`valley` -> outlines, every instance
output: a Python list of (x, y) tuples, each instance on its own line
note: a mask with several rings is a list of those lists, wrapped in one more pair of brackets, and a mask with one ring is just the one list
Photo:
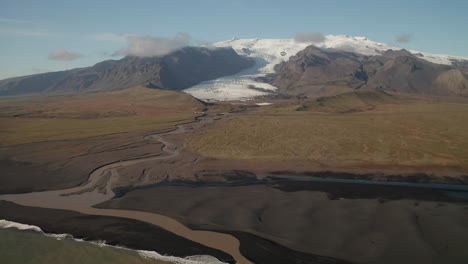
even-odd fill
[[(43, 231), (34, 233), (6, 228), (1, 230), (0, 255), (12, 253), (5, 259), (13, 263), (79, 262), (100, 263), (243, 263), (296, 264), (387, 263), (465, 263), (468, 258), (465, 247), (468, 242), (468, 82), (467, 57), (432, 54), (351, 36), (312, 34), (314, 40), (288, 39), (237, 39), (196, 46), (166, 47), (167, 52), (146, 56), (131, 54), (132, 48), (145, 55), (153, 41), (172, 42), (179, 39), (146, 39), (142, 45), (131, 46), (135, 36), (129, 36), (125, 57), (103, 61), (92, 66), (56, 72), (49, 72), (0, 80), (0, 220), (35, 226)], [(49, 234), (70, 234), (75, 240), (58, 240)], [(101, 251), (95, 246), (98, 240), (106, 244)], [(23, 247), (27, 253), (23, 256), (19, 253)], [(158, 258), (147, 258), (150, 253)]]
[[(210, 158), (236, 161), (255, 162), (257, 168), (262, 167), (288, 171), (337, 171), (352, 171), (358, 173), (375, 172), (386, 172), (390, 174), (426, 173), (434, 176), (433, 180), (437, 181), (437, 175), (458, 177), (460, 183), (466, 183), (468, 158), (466, 150), (468, 142), (466, 135), (468, 112), (467, 103), (438, 102), (383, 93), (363, 92), (344, 94), (334, 97), (308, 101), (281, 103), (261, 107), (232, 119), (218, 122), (213, 127), (186, 136), (189, 150)], [(278, 161), (282, 165), (275, 166)], [(443, 178), (438, 179), (443, 182)]]
[[(215, 256), (222, 261), (242, 263), (298, 263), (302, 261), (309, 263), (391, 263), (397, 260), (403, 263), (426, 261), (434, 255), (442, 262), (448, 260), (456, 263), (466, 257), (459, 248), (466, 236), (462, 223), (466, 222), (466, 200), (446, 195), (435, 188), (402, 187), (379, 185), (378, 181), (428, 182), (466, 184), (466, 167), (464, 127), (455, 126), (468, 116), (467, 104), (462, 100), (432, 99), (378, 92), (362, 92), (309, 100), (270, 100), (271, 105), (259, 106), (254, 102), (238, 104), (224, 103), (203, 105), (182, 94), (180, 106), (173, 102), (166, 107), (166, 92), (141, 87), (103, 95), (109, 100), (109, 105), (95, 104), (84, 95), (53, 99), (24, 99), (3, 116), (28, 120), (47, 119), (61, 123), (63, 118), (90, 118), (98, 120), (93, 113), (99, 112), (105, 120), (108, 115), (141, 116), (145, 115), (170, 117), (165, 111), (183, 113), (192, 119), (156, 119), (147, 125), (157, 133), (135, 126), (123, 133), (99, 134), (89, 137), (67, 133), (68, 138), (51, 140), (40, 131), (31, 130), (30, 143), (16, 145), (11, 144), (2, 150), (4, 159), (3, 193), (19, 193), (0, 195), (2, 201), (2, 218), (40, 226), (46, 230), (97, 239), (113, 238), (111, 243), (185, 257), (195, 252), (165, 248), (160, 243), (179, 243), (170, 234), (187, 239), (199, 253)], [(52, 215), (70, 215), (72, 211), (111, 219), (120, 222), (125, 218), (148, 223), (170, 233), (153, 247), (148, 247), (147, 243), (131, 242), (131, 236), (120, 237), (113, 231), (102, 232), (64, 226), (51, 219)], [(118, 104), (121, 92), (129, 102), (129, 95), (144, 94), (127, 106)], [(308, 177), (348, 179), (352, 182), (307, 181)], [(27, 213), (33, 208), (51, 222), (49, 228), (41, 218), (30, 218)], [(388, 227), (394, 220), (390, 216), (401, 220), (398, 229), (388, 233)], [(445, 138), (456, 139), (456, 146), (445, 140), (446, 154), (437, 143)], [(56, 103), (67, 103), (69, 112), (57, 112)], [(87, 123), (79, 127), (95, 132), (100, 131)], [(152, 108), (144, 102), (157, 102), (161, 96), (161, 104)], [(405, 231), (407, 239), (403, 241), (394, 235)], [(359, 184), (364, 179), (377, 181), (373, 185)], [(436, 226), (452, 227), (440, 234)], [(369, 245), (377, 250), (362, 254)], [(146, 227), (137, 231), (138, 236), (150, 229)], [(71, 223), (79, 224), (81, 220), (70, 219)], [(113, 112), (111, 106), (120, 109), (120, 113)], [(329, 217), (338, 219), (327, 224)], [(434, 218), (433, 213), (447, 217)], [(180, 96), (172, 91), (168, 96)], [(390, 252), (397, 252), (395, 260)], [(315, 224), (310, 225), (310, 219), (315, 219)], [(338, 233), (331, 232), (338, 229), (344, 229)], [(93, 98), (100, 101), (98, 93)], [(4, 106), (13, 102), (6, 100)]]

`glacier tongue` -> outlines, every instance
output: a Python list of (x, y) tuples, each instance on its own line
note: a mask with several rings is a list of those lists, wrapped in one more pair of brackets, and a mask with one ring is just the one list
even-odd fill
[(254, 66), (235, 75), (218, 78), (219, 79), (203, 82), (184, 91), (200, 99), (209, 101), (228, 100), (245, 100), (252, 99), (257, 96), (268, 94), (268, 91), (275, 91), (276, 88), (266, 83), (255, 81), (255, 78), (274, 72), (273, 67), (277, 64), (288, 59), (299, 51), (305, 48), (308, 44), (297, 44), (290, 40), (274, 39), (235, 39), (228, 41), (212, 44), (216, 47), (231, 47), (239, 54), (253, 59), (256, 62)]
[[(234, 38), (230, 40), (211, 44), (215, 47), (231, 47), (239, 54), (253, 59), (256, 63), (253, 67), (246, 69), (235, 75), (222, 77), (214, 80), (203, 82), (183, 91), (199, 99), (207, 101), (250, 100), (258, 96), (265, 95), (276, 90), (276, 88), (266, 83), (255, 81), (256, 78), (270, 73), (274, 73), (274, 66), (277, 64), (287, 60), (303, 49), (310, 45), (314, 45), (320, 48), (334, 49), (359, 53), (365, 55), (378, 55), (389, 49), (400, 50), (401, 48), (392, 45), (371, 41), (364, 37), (355, 37), (344, 35), (328, 35), (323, 42), (318, 43), (302, 42), (297, 42), (292, 39), (240, 39)], [(437, 55), (410, 50), (410, 52), (425, 60), (435, 63), (451, 65), (453, 60), (468, 60), (468, 57), (458, 57), (446, 55)]]

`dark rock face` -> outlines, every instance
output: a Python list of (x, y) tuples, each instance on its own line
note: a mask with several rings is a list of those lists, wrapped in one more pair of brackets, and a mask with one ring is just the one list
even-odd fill
[(185, 89), (200, 82), (234, 74), (252, 65), (253, 62), (240, 56), (232, 48), (225, 48), (211, 49), (195, 47), (187, 47), (161, 57), (126, 57), (120, 60), (110, 60), (102, 62), (90, 67), (13, 78), (0, 81), (0, 95), (39, 94), (68, 94), (84, 92), (116, 90), (127, 88), (145, 83), (150, 83), (155, 87), (163, 89), (178, 90)]
[(358, 89), (369, 90), (383, 90), (407, 93), (450, 96), (451, 95), (468, 96), (468, 74), (463, 70), (458, 70), (456, 66), (434, 64), (421, 59), (405, 50), (388, 50), (378, 56), (366, 56), (354, 53), (335, 50), (320, 49), (311, 45), (288, 60), (275, 66), (276, 73), (270, 77), (270, 82), (282, 92), (294, 95), (322, 96), (333, 95)]

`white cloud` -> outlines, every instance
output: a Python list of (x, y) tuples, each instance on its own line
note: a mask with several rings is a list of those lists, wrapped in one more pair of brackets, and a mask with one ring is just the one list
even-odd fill
[(301, 43), (306, 42), (315, 43), (317, 44), (322, 42), (325, 40), (325, 36), (322, 33), (318, 32), (299, 32), (295, 34), (295, 36), (294, 40), (297, 42)]
[(119, 42), (126, 42), (128, 37), (133, 36), (135, 35), (128, 34), (110, 33), (101, 33), (97, 34), (89, 35), (89, 37), (98, 40), (108, 41)]
[(122, 49), (114, 52), (113, 56), (132, 55), (130, 56), (147, 57), (160, 56), (164, 55), (181, 48), (190, 44), (192, 37), (187, 33), (178, 33), (177, 36), (164, 38), (164, 37), (135, 36), (127, 36), (127, 48)]
[(18, 29), (6, 28), (0, 28), (0, 35), (11, 35), (28, 37), (32, 36), (33, 37), (42, 37), (55, 36), (55, 34), (48, 32), (39, 31), (27, 30)]
[(63, 49), (60, 49), (50, 54), (48, 58), (51, 60), (55, 60), (68, 61), (74, 60), (79, 58), (83, 56), (83, 55), (77, 52), (67, 50)]

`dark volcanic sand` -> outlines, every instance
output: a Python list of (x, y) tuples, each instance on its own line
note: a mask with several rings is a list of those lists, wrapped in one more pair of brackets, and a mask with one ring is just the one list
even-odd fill
[[(215, 177), (210, 174), (195, 174), (196, 181), (164, 181), (159, 183), (147, 185), (131, 187), (122, 187), (113, 189), (115, 195), (114, 199), (122, 197), (127, 193), (139, 189), (143, 189), (166, 186), (181, 186), (193, 188), (218, 187), (238, 187), (244, 185), (260, 185), (265, 184), (270, 187), (279, 189), (286, 192), (305, 191), (318, 191), (327, 193), (328, 197), (331, 199), (348, 198), (353, 199), (363, 198), (370, 199), (379, 199), (379, 201), (409, 199), (413, 199), (427, 201), (465, 202), (467, 200), (448, 196), (443, 189), (424, 188), (413, 186), (386, 185), (385, 182), (380, 183), (377, 181), (373, 184), (361, 183), (357, 182), (353, 183), (339, 182), (324, 182), (309, 180), (306, 178), (298, 178), (278, 177), (270, 177), (267, 179), (257, 179), (255, 175), (242, 171), (227, 171), (229, 172), (220, 173)], [(329, 178), (344, 179), (348, 178), (328, 177)], [(468, 195), (468, 191), (464, 192)]]
[[(468, 203), (439, 201), (440, 194), (408, 189), (385, 186), (364, 186), (345, 184), (349, 187), (336, 187), (332, 199), (328, 193), (317, 191), (318, 186), (310, 187), (315, 184), (300, 182), (268, 185), (262, 184), (246, 185), (234, 187), (209, 187), (193, 188), (178, 186), (163, 186), (133, 190), (121, 198), (105, 202), (98, 207), (130, 209), (161, 213), (175, 219), (194, 229), (211, 230), (230, 233), (241, 239), (241, 251), (247, 258), (258, 259), (271, 254), (271, 258), (289, 262), (267, 251), (282, 252), (279, 248), (265, 247), (268, 243), (249, 236), (246, 232), (269, 240), (296, 251), (360, 263), (467, 263), (468, 257)], [(300, 253), (297, 257), (297, 263), (309, 263)], [(296, 254), (289, 251), (283, 254)], [(341, 196), (354, 198), (340, 198)], [(242, 235), (235, 233), (240, 231)]]
[(17, 222), (39, 226), (44, 232), (61, 234), (65, 233), (70, 234), (77, 238), (81, 238), (94, 241), (99, 240), (105, 240), (107, 244), (124, 246), (130, 248), (154, 251), (163, 254), (182, 257), (196, 255), (210, 255), (215, 257), (222, 261), (229, 262), (233, 262), (232, 257), (221, 251), (209, 248), (174, 234), (156, 226), (139, 221), (121, 218), (100, 216), (87, 215), (71, 211), (21, 206), (10, 202), (0, 201), (0, 219), (4, 219)]
[(225, 231), (239, 239), (241, 241), (240, 248), (242, 254), (255, 263), (282, 264), (286, 263), (291, 264), (301, 264), (305, 263), (314, 264), (346, 264), (351, 262), (346, 261), (334, 258), (310, 254), (293, 250), (269, 240), (245, 232)]
[[(233, 262), (232, 258), (224, 253), (201, 245), (173, 234), (155, 226), (137, 221), (119, 218), (100, 216), (91, 216), (70, 211), (21, 206), (10, 202), (0, 201), (0, 219), (6, 219), (12, 221), (40, 226), (47, 233), (64, 233), (71, 234), (75, 237), (90, 240), (106, 240), (107, 244), (124, 246), (128, 248), (151, 250), (163, 254), (182, 257), (194, 255), (210, 255), (226, 262)], [(349, 262), (333, 258), (309, 254), (293, 250), (263, 238), (244, 232), (226, 232), (241, 240), (241, 252), (249, 259), (255, 263), (281, 264), (285, 263), (338, 264), (345, 264)]]
[(409, 173), (404, 175), (400, 174), (367, 173), (336, 172), (330, 171), (316, 171), (306, 172), (284, 171), (274, 171), (270, 174), (276, 176), (310, 177), (329, 178), (342, 179), (365, 180), (383, 181), (392, 182), (399, 182), (422, 183), (434, 183), (457, 184), (468, 184), (468, 175), (455, 177), (445, 176), (437, 176), (431, 175), (424, 173)]
[(314, 182), (290, 181), (271, 185), (274, 187), (285, 192), (310, 191), (318, 191), (327, 193), (330, 199), (338, 199), (342, 198), (357, 199), (379, 199), (380, 202), (384, 202), (388, 200), (393, 200), (412, 199), (422, 201), (433, 201), (462, 202), (467, 200), (458, 199), (450, 197), (444, 194), (443, 190), (427, 188), (404, 186), (399, 186), (372, 184), (349, 183), (329, 182)]
[(35, 143), (13, 146), (0, 151), (0, 194), (11, 193), (23, 193), (37, 191), (64, 189), (76, 186), (86, 181), (92, 171), (103, 165), (117, 161), (161, 154), (161, 144), (144, 138), (141, 134), (125, 134), (117, 136), (98, 137), (83, 139)]
[[(340, 263), (340, 259), (361, 263), (466, 263), (468, 256), (466, 249), (468, 242), (468, 204), (454, 202), (437, 191), (416, 188), (338, 183), (286, 182), (282, 183), (248, 185), (233, 187), (213, 187), (193, 188), (170, 186), (162, 186), (131, 191), (121, 198), (103, 203), (100, 207), (156, 212), (178, 220), (193, 229), (210, 230), (232, 234), (241, 240), (241, 252), (256, 263)], [(141, 135), (127, 137), (111, 138), (106, 141), (90, 139), (75, 141), (51, 142), (17, 146), (0, 152), (0, 169), (0, 192), (22, 192), (71, 187), (84, 182), (95, 168), (107, 163), (119, 160), (161, 154), (160, 143), (145, 141)], [(154, 226), (137, 221), (103, 216), (92, 216), (69, 211), (18, 206), (7, 202), (0, 202), (0, 217), (10, 220), (39, 226), (47, 232), (66, 233), (90, 239), (104, 239), (112, 243), (140, 249), (154, 250), (160, 253), (181, 256), (200, 254), (212, 255), (223, 260), (233, 260), (227, 254), (198, 244)], [(226, 177), (225, 182), (247, 181), (263, 170), (264, 176), (272, 176), (271, 171), (290, 168), (279, 162), (275, 165), (251, 163), (248, 168), (241, 163), (204, 159), (189, 153), (182, 154), (169, 159), (142, 161), (119, 169), (120, 178), (115, 184), (119, 187), (131, 185), (139, 176), (156, 174), (148, 179), (163, 180), (217, 181), (217, 173), (207, 175), (206, 171), (220, 169), (225, 170), (245, 169), (240, 178), (237, 172)], [(195, 172), (205, 171), (203, 175)]]

